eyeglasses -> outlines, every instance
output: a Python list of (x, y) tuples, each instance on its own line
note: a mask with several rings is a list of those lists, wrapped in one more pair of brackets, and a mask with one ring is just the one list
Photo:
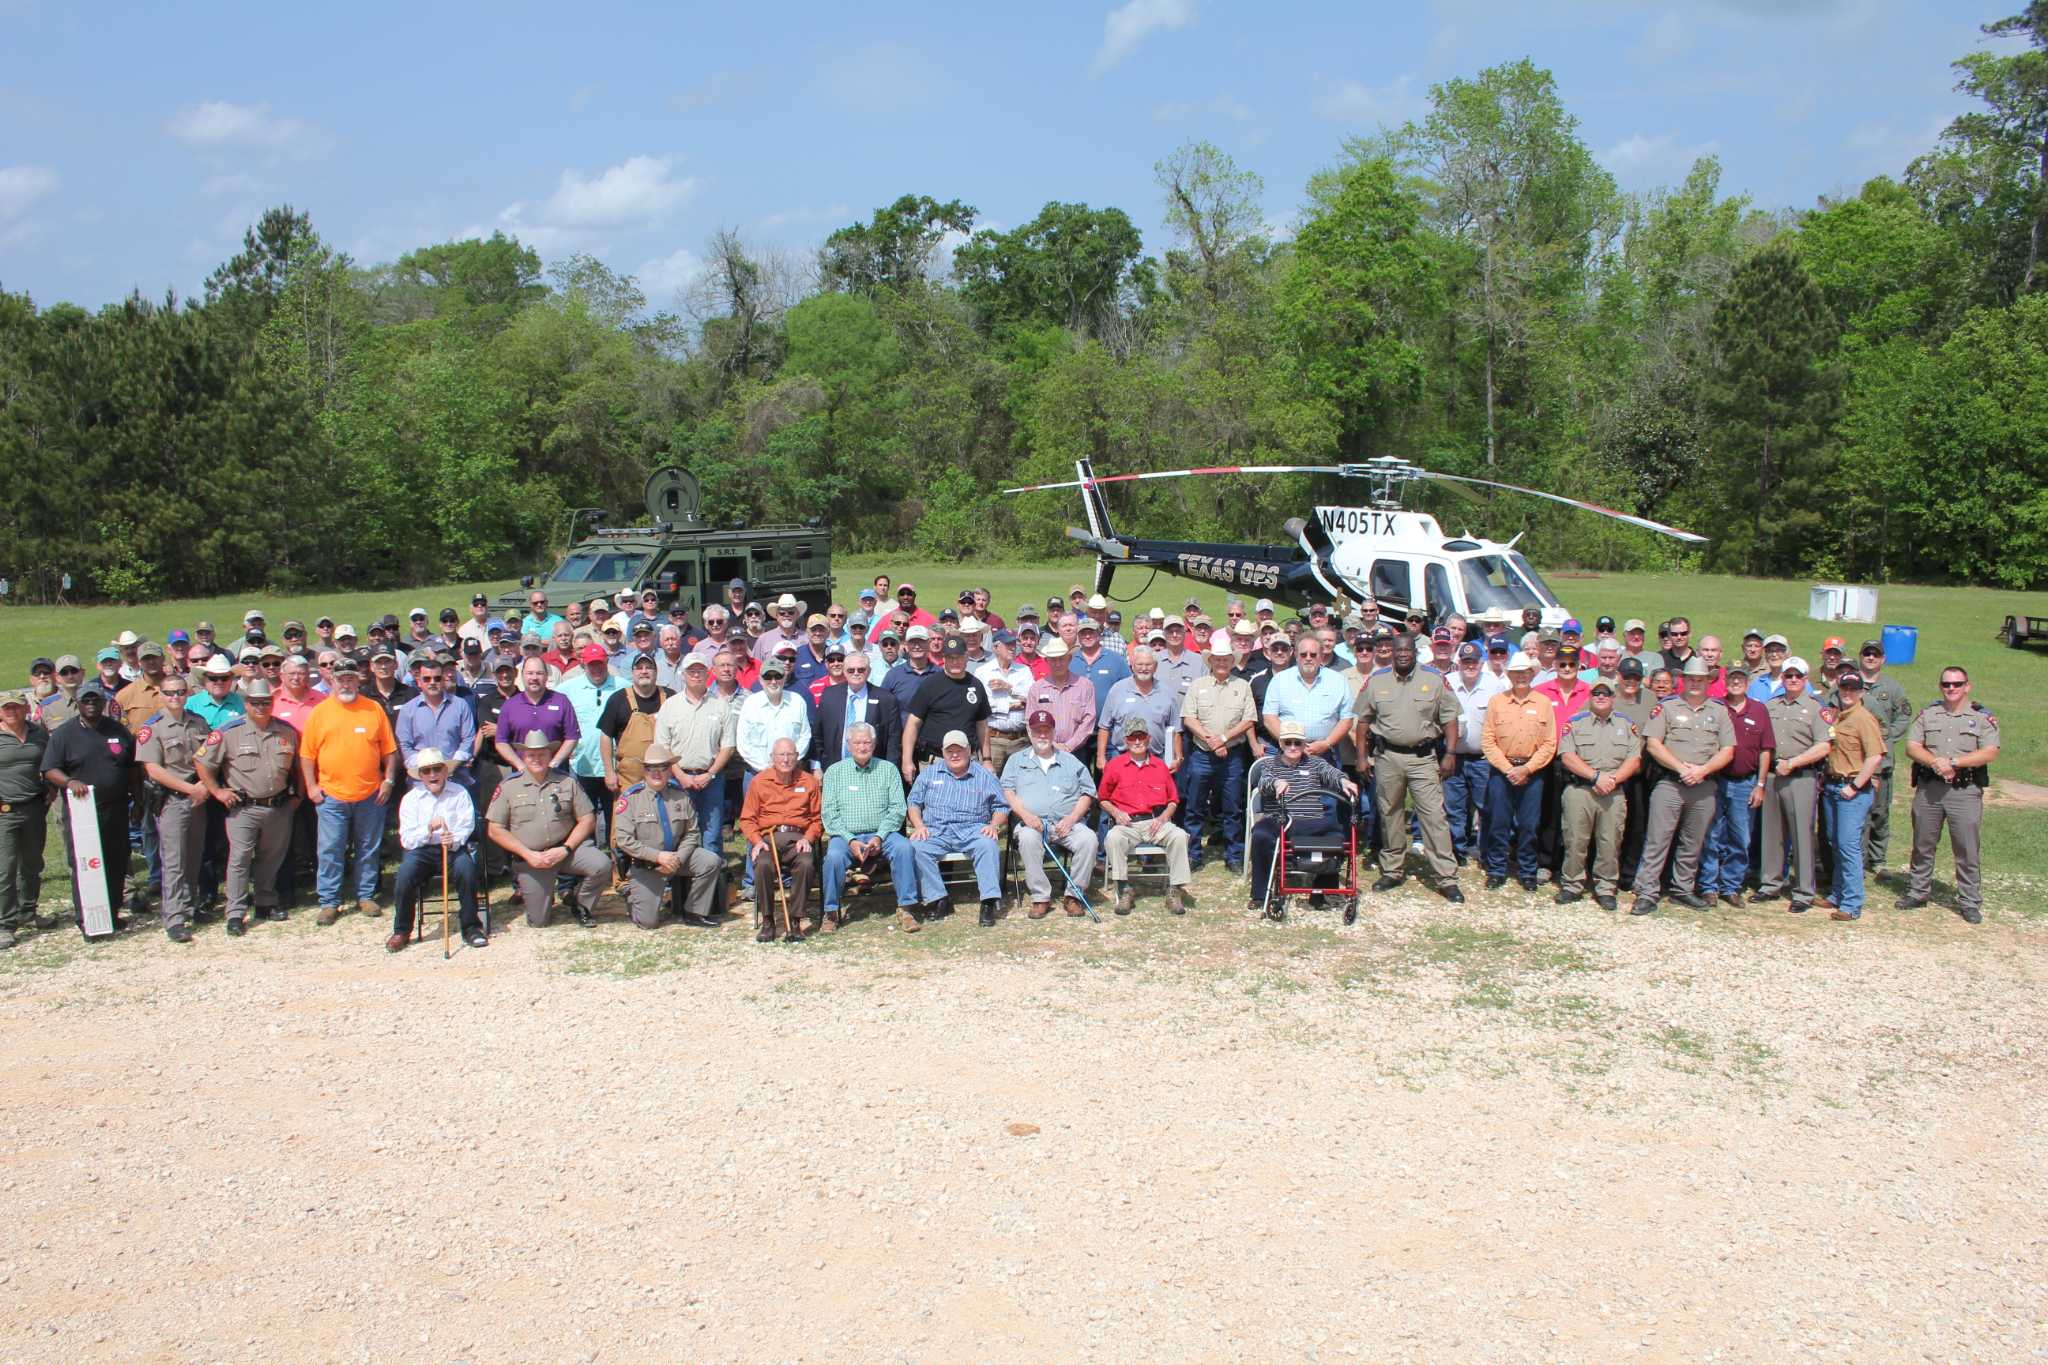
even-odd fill
[(58, 676), (81, 676), (83, 671), (80, 667), (68, 667), (58, 670)]
[(1668, 632), (1669, 637), (1677, 639), (1688, 638), (1690, 633), (1688, 629), (1675, 629)]
[(1305, 747), (1305, 741), (1298, 739), (1294, 739), (1290, 738), (1279, 741), (1280, 746), (1284, 748), (1295, 747)]
[(836, 612), (827, 614), (828, 621), (842, 621), (846, 619), (846, 614), (842, 612)]
[(1783, 671), (1782, 676), (1792, 678), (1799, 678), (1804, 679), (1807, 675), (1799, 670), (1787, 669)]
[(248, 698), (244, 700), (246, 706), (254, 708), (269, 708), (273, 702), (269, 699)]
[(1967, 680), (1954, 681), (1944, 680), (1939, 683), (1939, 687), (1944, 690), (1959, 689), (1968, 686)]
[(164, 698), (181, 699), (188, 695), (185, 688), (165, 688), (159, 690), (159, 695)]

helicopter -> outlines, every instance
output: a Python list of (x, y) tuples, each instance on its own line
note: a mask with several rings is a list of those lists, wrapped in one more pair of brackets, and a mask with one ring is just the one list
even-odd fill
[[(1469, 619), (1491, 610), (1518, 618), (1527, 607), (1539, 608), (1544, 626), (1560, 626), (1571, 615), (1517, 546), (1521, 535), (1504, 544), (1469, 534), (1447, 535), (1433, 516), (1403, 507), (1402, 490), (1424, 481), (1492, 488), (1564, 504), (1690, 543), (1706, 543), (1706, 537), (1641, 517), (1535, 489), (1435, 471), (1395, 457), (1381, 457), (1361, 462), (1332, 465), (1224, 466), (1097, 476), (1088, 459), (1076, 460), (1076, 479), (1000, 490), (1007, 495), (1079, 488), (1088, 527), (1067, 527), (1067, 536), (1096, 553), (1094, 591), (1106, 595), (1119, 568), (1143, 568), (1305, 607), (1311, 599), (1338, 604), (1347, 610), (1369, 600), (1436, 623), (1455, 611)], [(1369, 498), (1364, 506), (1317, 506), (1312, 517), (1288, 519), (1283, 528), (1291, 544), (1234, 544), (1137, 539), (1119, 534), (1112, 526), (1102, 488), (1113, 483), (1221, 475), (1320, 474), (1365, 481)]]

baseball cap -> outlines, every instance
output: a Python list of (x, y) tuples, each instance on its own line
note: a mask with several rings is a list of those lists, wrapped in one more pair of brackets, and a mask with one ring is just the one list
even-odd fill
[(1149, 722), (1143, 717), (1138, 715), (1133, 715), (1127, 719), (1122, 728), (1122, 732), (1127, 735), (1134, 734), (1144, 734), (1149, 736), (1150, 730)]
[(267, 642), (258, 649), (258, 659), (281, 659), (285, 658), (285, 652), (280, 645)]
[(1782, 671), (1789, 673), (1794, 672), (1804, 675), (1810, 674), (1810, 668), (1806, 660), (1801, 656), (1789, 656), (1782, 665)]
[(1507, 665), (1508, 671), (1525, 670), (1534, 671), (1536, 666), (1535, 660), (1525, 651), (1516, 651), (1510, 658)]
[(55, 669), (60, 672), (69, 669), (82, 669), (82, 662), (78, 655), (70, 654), (64, 654), (57, 657), (54, 663)]
[(736, 576), (729, 579), (726, 585), (728, 589), (736, 588), (744, 590), (746, 586), (745, 579)]
[(1054, 715), (1049, 709), (1040, 708), (1031, 712), (1027, 719), (1027, 725), (1034, 728), (1043, 727), (1052, 728), (1056, 723)]
[(967, 735), (958, 728), (947, 732), (941, 741), (941, 750), (950, 749), (955, 747), (966, 748), (970, 747)]
[(1458, 647), (1456, 656), (1460, 661), (1479, 660), (1482, 656), (1482, 651), (1476, 643), (1468, 642)]
[(1844, 671), (1836, 681), (1837, 688), (1852, 688), (1860, 690), (1866, 686), (1866, 681), (1861, 674), (1852, 669)]
[(910, 641), (930, 639), (930, 629), (921, 624), (909, 626), (903, 637), (906, 643)]
[(973, 589), (963, 588), (957, 596), (955, 601), (963, 605), (971, 605), (976, 601)]
[[(380, 659), (396, 659), (396, 650), (388, 644), (380, 644), (370, 651), (370, 661), (374, 662)], [(217, 660), (219, 656), (215, 656)]]
[(1163, 642), (1167, 639), (1164, 629), (1156, 625), (1146, 633), (1145, 640), (1148, 644), (1155, 640)]
[(493, 666), (493, 674), (501, 672), (516, 672), (519, 665), (515, 660), (505, 656), (500, 656), (495, 659)]
[(1560, 628), (1562, 633), (1570, 633), (1583, 634), (1583, 628), (1579, 620), (1575, 618), (1568, 618)]
[(878, 594), (874, 588), (868, 587), (860, 590), (858, 594), (858, 599), (864, 601), (878, 601)]
[(1090, 616), (1083, 616), (1077, 624), (1077, 632), (1091, 632), (1101, 634), (1102, 624)]
[(1254, 612), (1270, 612), (1274, 610), (1274, 605), (1271, 599), (1260, 598), (1255, 604)]
[(357, 637), (358, 633), (356, 628), (351, 624), (342, 624), (336, 628), (335, 634), (337, 639), (347, 638), (352, 639)]
[(1017, 643), (1018, 636), (1010, 630), (1002, 630), (994, 633), (993, 642), (999, 645), (1013, 645)]
[(1875, 653), (1881, 656), (1885, 653), (1880, 639), (1867, 639), (1861, 643), (1859, 653), (1864, 654)]
[(1744, 631), (1740, 638), (1744, 640), (1754, 638), (1762, 641), (1766, 638), (1763, 632), (1759, 628), (1752, 626)]
[(444, 607), (438, 615), (439, 622), (454, 622), (459, 619), (458, 615), (452, 608)]
[(1290, 719), (1286, 719), (1279, 722), (1276, 728), (1276, 737), (1280, 740), (1295, 739), (1300, 740), (1306, 738), (1305, 729), (1300, 722)]
[(335, 661), (329, 670), (336, 675), (350, 674), (359, 675), (362, 671), (362, 662), (358, 654), (353, 651), (341, 650), (336, 653)]
[(902, 643), (901, 639), (894, 630), (884, 629), (876, 638), (876, 643)]
[(1486, 643), (1487, 653), (1492, 654), (1507, 654), (1511, 652), (1509, 643), (1504, 636), (1496, 636), (1489, 639)]
[[(633, 623), (631, 633), (634, 637), (643, 634), (653, 634), (654, 630), (653, 622), (645, 618), (641, 618)], [(607, 621), (606, 630), (618, 629), (615, 623)]]
[(1036, 607), (1030, 602), (1026, 602), (1019, 607), (1015, 615), (1019, 621), (1027, 619), (1035, 620), (1039, 618), (1039, 613)]
[(215, 628), (212, 622), (206, 620), (202, 620), (195, 623), (194, 629), (195, 633), (207, 633), (214, 632)]
[(261, 650), (253, 644), (244, 644), (236, 654), (237, 662), (247, 662), (259, 659), (261, 655)]
[(463, 638), (462, 650), (466, 654), (481, 654), (483, 650), (483, 643), (472, 636)]
[(1647, 631), (1646, 623), (1641, 618), (1628, 618), (1623, 624), (1624, 633), (1631, 631)]
[(942, 647), (942, 653), (947, 656), (964, 656), (966, 652), (966, 642), (957, 636), (947, 638)]
[(814, 612), (807, 617), (805, 623), (806, 629), (815, 628), (824, 628), (829, 627), (829, 621), (823, 614)]
[(587, 610), (592, 613), (601, 612), (609, 613), (613, 607), (611, 601), (603, 597), (599, 597), (591, 600), (587, 605)]
[(1823, 653), (1830, 650), (1840, 652), (1844, 650), (1845, 643), (1841, 636), (1830, 636), (1825, 639), (1822, 646)]
[(315, 626), (333, 626), (334, 620), (331, 616), (323, 614), (315, 618), (314, 622)]
[(788, 674), (787, 666), (777, 657), (772, 655), (762, 662), (759, 676), (763, 678), (785, 678)]
[(1644, 674), (1643, 666), (1639, 660), (1632, 658), (1623, 658), (1616, 669), (1621, 677), (1641, 679)]
[(1069, 653), (1069, 649), (1064, 640), (1055, 635), (1047, 638), (1040, 648), (1040, 656), (1050, 659), (1064, 657)]
[(835, 658), (845, 660), (847, 652), (843, 645), (834, 642), (828, 644), (824, 652), (824, 658), (828, 660)]
[(585, 646), (578, 656), (579, 661), (586, 664), (594, 662), (606, 662), (610, 658), (609, 654), (602, 645), (593, 643)]
[(167, 634), (167, 643), (189, 643), (190, 637), (188, 633), (181, 628), (174, 628)]
[(1615, 618), (1608, 615), (1602, 615), (1596, 621), (1596, 630), (1605, 633), (1612, 632), (1615, 627)]
[(265, 620), (265, 615), (261, 610), (253, 608), (245, 612), (242, 622), (246, 625)]
[(1737, 677), (1747, 680), (1750, 676), (1750, 670), (1739, 662), (1735, 662), (1727, 666), (1724, 671), (1724, 677), (1731, 680)]
[[(708, 658), (701, 654), (693, 653), (685, 656), (681, 666), (685, 672), (694, 667), (708, 669), (710, 665)], [(643, 654), (634, 660), (636, 664), (644, 659), (652, 664), (654, 658), (650, 655)]]
[(408, 611), (408, 619), (426, 619), (429, 614), (424, 607), (416, 606)]
[(938, 612), (937, 619), (941, 621), (959, 621), (959, 614), (954, 607), (945, 607)]
[(1601, 679), (1595, 681), (1589, 689), (1589, 695), (1603, 693), (1612, 695), (1614, 689), (1607, 681)]
[(1438, 627), (1431, 635), (1432, 643), (1439, 642), (1450, 643), (1453, 639), (1453, 633), (1446, 627)]
[(895, 589), (896, 595), (900, 597), (907, 593), (914, 595), (917, 590), (914, 584), (908, 580), (899, 583)]
[(119, 650), (112, 646), (102, 648), (95, 654), (95, 663), (101, 663), (119, 660), (121, 656)]
[(1767, 648), (1774, 644), (1783, 647), (1789, 648), (1789, 642), (1785, 636), (1781, 634), (1774, 633), (1764, 637), (1763, 644)]

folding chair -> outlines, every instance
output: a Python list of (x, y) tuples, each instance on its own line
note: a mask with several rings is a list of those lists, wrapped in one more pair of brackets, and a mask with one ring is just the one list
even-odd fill
[[(476, 870), (479, 918), (487, 941), (492, 936), (491, 887), (479, 835), (474, 832), (469, 841), (458, 850), (450, 849), (450, 863), (459, 851), (469, 855)], [(411, 942), (419, 942), (425, 930), (425, 908), (430, 902), (430, 896), (441, 883), (441, 874), (437, 869), (428, 881), (422, 883), (418, 903), (413, 909)], [(447, 891), (452, 901), (456, 895), (451, 885)], [(396, 873), (393, 869), (393, 889), (396, 890)]]

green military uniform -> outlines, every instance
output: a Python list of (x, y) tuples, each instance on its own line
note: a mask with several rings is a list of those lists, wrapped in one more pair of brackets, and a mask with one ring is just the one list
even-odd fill
[[(523, 771), (504, 780), (487, 808), (487, 820), (536, 854), (563, 845), (578, 822), (595, 811), (581, 786), (571, 776), (551, 771), (538, 780)], [(540, 928), (548, 923), (552, 890), (557, 875), (582, 878), (574, 894), (585, 915), (593, 913), (611, 866), (610, 858), (587, 837), (559, 865), (538, 870), (514, 854), (510, 863), (529, 924)]]
[[(695, 808), (687, 790), (672, 780), (659, 790), (643, 782), (626, 789), (614, 806), (611, 835), (612, 846), (631, 861), (625, 875), (625, 893), (631, 918), (640, 928), (651, 929), (658, 926), (664, 889), (672, 886), (676, 910), (705, 921), (713, 915), (718, 876), (723, 865), (719, 856), (703, 848), (698, 837)], [(655, 860), (663, 853), (676, 854), (680, 862), (675, 873), (663, 874)]]
[(1876, 679), (1867, 681), (1863, 705), (1879, 723), (1886, 749), (1873, 783), (1874, 799), (1865, 832), (1865, 872), (1872, 876), (1882, 870), (1888, 848), (1890, 811), (1893, 795), (1895, 758), (1903, 749), (1903, 742), (1914, 719), (1906, 693), (1902, 685), (1887, 672), (1881, 672)]
[[(1682, 896), (1696, 896), (1700, 858), (1715, 814), (1718, 795), (1716, 783), (1704, 780), (1690, 787), (1676, 779), (1674, 768), (1650, 789), (1643, 850), (1637, 868), (1634, 891), (1639, 900), (1653, 906), (1659, 897), (1666, 860), (1672, 858), (1673, 888)], [(1644, 744), (1661, 739), (1673, 758), (1684, 764), (1703, 764), (1735, 742), (1732, 723), (1724, 705), (1705, 697), (1697, 708), (1677, 693), (1654, 709), (1643, 732)]]
[(242, 798), (225, 816), (228, 851), (225, 891), (228, 922), (244, 922), (252, 904), (265, 913), (278, 909), (277, 879), (291, 841), (299, 745), (297, 732), (283, 721), (274, 720), (264, 729), (241, 717), (209, 735), (198, 759), (216, 783)]
[(38, 915), (46, 836), (47, 787), (42, 775), (49, 732), (39, 723), (26, 721), (22, 739), (0, 729), (0, 931), (14, 931), (24, 927)]
[[(1606, 902), (1618, 893), (1620, 846), (1627, 810), (1627, 798), (1621, 784), (1604, 795), (1597, 792), (1592, 781), (1582, 779), (1565, 766), (1562, 805), (1564, 860), (1559, 882), (1560, 891), (1575, 896), (1584, 894), (1589, 856), (1591, 852), (1594, 895)], [(1572, 717), (1559, 743), (1559, 756), (1576, 755), (1600, 775), (1613, 774), (1640, 755), (1643, 742), (1638, 726), (1617, 711), (1602, 719), (1589, 710)]]
[[(204, 802), (152, 783), (149, 800), (157, 822), (162, 883), (160, 918), (165, 929), (191, 921), (196, 907), (196, 885), (206, 829)], [(154, 722), (136, 731), (138, 764), (154, 764), (186, 782), (198, 782), (196, 762), (211, 733), (206, 723), (188, 711), (175, 717), (167, 707)]]
[[(1815, 826), (1819, 779), (1826, 763), (1823, 758), (1781, 777), (1774, 770), (1767, 780), (1762, 826), (1763, 849), (1760, 864), (1757, 898), (1765, 901), (1787, 891), (1787, 845), (1791, 849), (1790, 896), (1794, 907), (1805, 908), (1816, 896), (1816, 861)], [(1821, 704), (1809, 690), (1796, 700), (1783, 693), (1766, 704), (1774, 734), (1776, 762), (1788, 761), (1827, 739), (1831, 727)]]
[(1413, 805), (1428, 861), (1439, 887), (1455, 885), (1456, 865), (1442, 791), (1438, 749), (1445, 731), (1458, 725), (1462, 709), (1440, 673), (1418, 666), (1403, 680), (1391, 668), (1371, 674), (1358, 694), (1354, 712), (1369, 738), (1361, 741), (1361, 754), (1370, 755), (1381, 838), (1380, 862), (1383, 878), (1398, 880), (1404, 877), (1408, 842), (1406, 822), (1399, 819), (1405, 798)]
[[(1948, 827), (1954, 861), (1958, 909), (1970, 914), (1981, 911), (1980, 836), (1982, 809), (1982, 783), (1989, 779), (1985, 768), (1958, 769), (1956, 782), (1944, 781), (1934, 769), (1915, 765), (1912, 811), (1913, 842), (1907, 899), (1924, 901), (1931, 895), (1933, 864), (1944, 822)], [(2000, 743), (1999, 728), (1993, 713), (1973, 703), (1952, 716), (1939, 702), (1922, 710), (1911, 722), (1908, 737), (1937, 757), (1951, 759)]]

